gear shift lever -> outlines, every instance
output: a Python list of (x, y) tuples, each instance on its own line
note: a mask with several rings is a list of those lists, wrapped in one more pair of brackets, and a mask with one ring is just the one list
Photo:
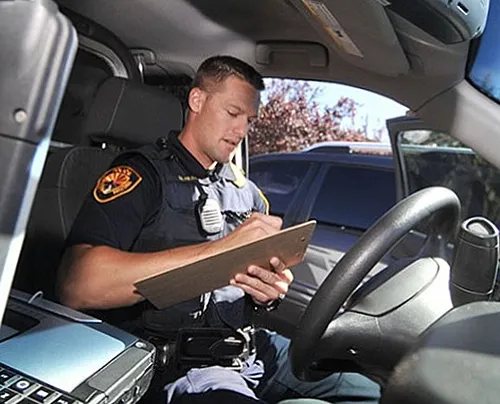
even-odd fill
[(499, 244), (499, 231), (493, 223), (482, 217), (474, 217), (466, 220), (461, 224), (454, 249), (453, 260), (451, 268), (450, 290), (452, 302), (455, 307), (472, 302), (490, 300), (494, 289), (498, 266)]

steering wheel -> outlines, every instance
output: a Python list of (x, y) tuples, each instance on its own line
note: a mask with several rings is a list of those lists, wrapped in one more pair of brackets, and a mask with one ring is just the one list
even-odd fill
[(367, 230), (357, 242), (342, 258), (320, 286), (307, 307), (301, 319), (291, 342), (289, 354), (293, 373), (301, 380), (314, 380), (309, 371), (309, 367), (317, 347), (330, 322), (339, 311), (347, 299), (374, 266), (389, 252), (392, 247), (417, 225), (425, 219), (430, 218), (429, 227), (429, 238), (441, 237), (446, 240), (453, 235), (457, 227), (460, 214), (460, 202), (456, 194), (448, 188), (440, 187), (429, 187), (413, 194), (401, 201), (392, 208)]

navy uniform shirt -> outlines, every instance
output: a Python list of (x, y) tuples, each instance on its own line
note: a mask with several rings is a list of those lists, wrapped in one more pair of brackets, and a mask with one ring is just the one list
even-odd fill
[[(107, 172), (113, 174), (113, 168), (125, 167), (130, 169), (137, 174), (128, 188), (111, 197), (96, 194), (96, 189), (86, 198), (76, 219), (66, 242), (66, 248), (77, 244), (106, 245), (124, 251), (129, 251), (144, 224), (153, 219), (161, 206), (161, 184), (158, 175), (146, 158), (139, 154), (118, 156)], [(201, 178), (207, 177), (210, 173), (198, 162), (180, 142), (175, 134), (169, 136), (174, 153), (186, 169), (194, 176)], [(259, 211), (268, 213), (268, 202), (262, 193), (252, 183), (259, 195), (256, 199)], [(102, 182), (104, 176), (99, 180)]]

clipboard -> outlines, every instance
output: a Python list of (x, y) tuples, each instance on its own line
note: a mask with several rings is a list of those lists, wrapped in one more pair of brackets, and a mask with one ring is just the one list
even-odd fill
[(301, 262), (309, 244), (317, 221), (312, 220), (285, 229), (252, 242), (223, 251), (199, 261), (179, 267), (171, 268), (160, 274), (147, 278), (135, 283), (136, 290), (158, 309), (162, 309), (199, 296), (207, 292), (229, 285), (229, 281), (235, 274), (246, 272), (248, 266), (253, 264), (263, 267), (269, 267), (269, 260), (274, 256), (279, 257), (289, 268)]

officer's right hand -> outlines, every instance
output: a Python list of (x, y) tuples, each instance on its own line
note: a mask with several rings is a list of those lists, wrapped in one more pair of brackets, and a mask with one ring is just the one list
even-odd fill
[(232, 246), (239, 246), (271, 234), (277, 233), (281, 228), (282, 224), (282, 220), (280, 217), (254, 212), (246, 221), (226, 237), (226, 242)]

